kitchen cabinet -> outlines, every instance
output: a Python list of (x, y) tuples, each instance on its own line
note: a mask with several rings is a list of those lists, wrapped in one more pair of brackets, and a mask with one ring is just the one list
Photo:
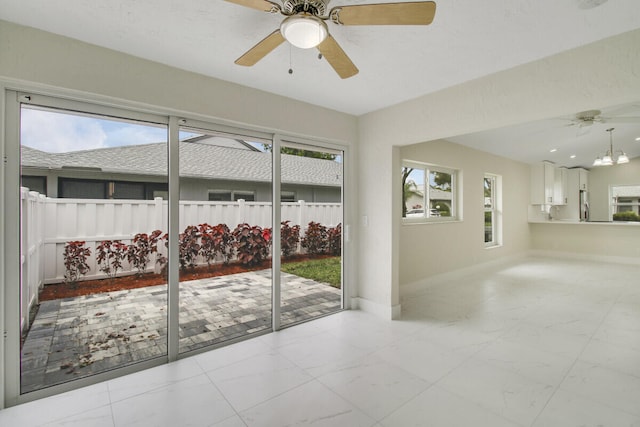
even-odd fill
[(552, 205), (567, 205), (567, 197), (568, 169), (565, 167), (559, 167), (555, 168), (554, 179), (554, 191)]
[(567, 170), (567, 203), (562, 212), (563, 219), (573, 220), (578, 221), (582, 219), (581, 210), (585, 208), (581, 203), (580, 192), (589, 190), (587, 181), (588, 175), (588, 171), (581, 168), (573, 168)]
[(555, 184), (555, 164), (545, 161), (543, 162), (531, 165), (530, 188), (530, 203), (534, 205), (542, 205), (553, 204)]
[(578, 180), (579, 190), (589, 191), (588, 190), (588, 170), (586, 170), (582, 168), (577, 168), (578, 172)]

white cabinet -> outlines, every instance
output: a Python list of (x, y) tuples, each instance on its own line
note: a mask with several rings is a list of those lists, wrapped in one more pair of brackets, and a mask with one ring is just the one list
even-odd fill
[(588, 171), (584, 169), (580, 168), (578, 168), (578, 180), (579, 190), (589, 191), (588, 190)]
[(534, 205), (538, 205), (553, 204), (555, 183), (555, 167), (553, 163), (547, 161), (531, 165), (530, 196), (530, 203)]
[(568, 169), (565, 167), (559, 167), (555, 168), (554, 179), (554, 184), (553, 205), (567, 205), (567, 189)]
[(581, 219), (581, 211), (584, 207), (580, 205), (580, 191), (587, 191), (588, 187), (587, 179), (588, 177), (588, 171), (581, 168), (573, 168), (567, 170), (567, 174), (568, 178), (567, 183), (567, 204), (563, 211), (563, 219), (568, 219), (577, 221)]

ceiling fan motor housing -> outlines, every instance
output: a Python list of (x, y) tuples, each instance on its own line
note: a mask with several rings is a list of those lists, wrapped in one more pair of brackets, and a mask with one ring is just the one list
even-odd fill
[(316, 16), (325, 16), (328, 4), (330, 0), (283, 0), (283, 9), (284, 13), (288, 15), (295, 14), (303, 12), (309, 13)]

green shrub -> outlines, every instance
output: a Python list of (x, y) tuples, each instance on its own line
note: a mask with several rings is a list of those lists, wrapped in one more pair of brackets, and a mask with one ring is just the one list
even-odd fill
[(632, 211), (627, 211), (625, 212), (614, 213), (613, 216), (613, 220), (616, 221), (633, 221), (640, 222), (640, 215)]

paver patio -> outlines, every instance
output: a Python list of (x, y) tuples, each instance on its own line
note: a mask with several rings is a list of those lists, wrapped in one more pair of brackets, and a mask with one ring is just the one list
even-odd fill
[[(167, 354), (167, 285), (96, 294), (42, 302), (23, 345), (21, 357), (21, 391), (26, 392), (71, 380), (143, 360)], [(229, 340), (271, 328), (271, 269), (189, 281), (180, 282), (179, 351), (184, 352)], [(287, 325), (336, 311), (341, 308), (341, 291), (328, 285), (282, 272), (281, 287), (281, 324)]]

